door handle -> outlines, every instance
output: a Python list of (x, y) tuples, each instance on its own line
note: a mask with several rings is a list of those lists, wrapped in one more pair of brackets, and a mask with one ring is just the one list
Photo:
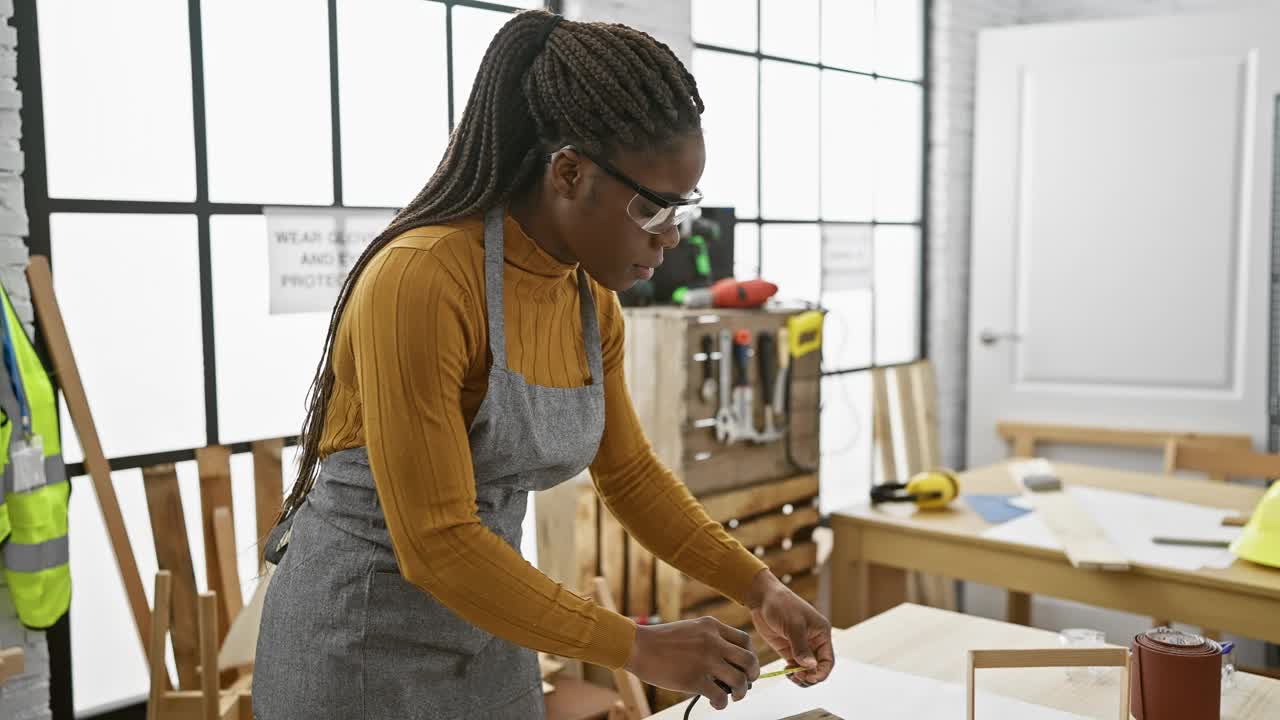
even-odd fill
[(979, 341), (984, 345), (990, 346), (1002, 340), (1013, 342), (1021, 341), (1022, 337), (1018, 334), (1013, 332), (996, 332), (985, 328), (979, 332)]

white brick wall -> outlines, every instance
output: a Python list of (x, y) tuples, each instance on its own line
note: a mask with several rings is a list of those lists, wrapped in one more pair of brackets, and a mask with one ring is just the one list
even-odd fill
[[(0, 278), (29, 334), (33, 319), (30, 294), (25, 275), (29, 254), (24, 238), (28, 231), (22, 184), (23, 156), (19, 143), (21, 96), (16, 87), (16, 34), (9, 21), (13, 13), (13, 0), (0, 0)], [(49, 658), (44, 633), (25, 630), (19, 621), (0, 574), (0, 649), (21, 645), (25, 651), (25, 673), (0, 686), (0, 718), (7, 720), (44, 720), (51, 717), (49, 710)]]

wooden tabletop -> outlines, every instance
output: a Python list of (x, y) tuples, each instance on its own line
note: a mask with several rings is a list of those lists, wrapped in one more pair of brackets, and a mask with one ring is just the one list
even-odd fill
[[(834, 631), (833, 640), (838, 657), (960, 685), (964, 683), (967, 650), (974, 649), (1031, 648), (1058, 648), (1057, 633), (914, 605), (904, 604), (848, 629)], [(1119, 670), (1104, 670), (1099, 683), (1072, 683), (1061, 668), (978, 671), (977, 689), (1090, 717), (1114, 717), (1119, 701)], [(1280, 681), (1237, 672), (1237, 686), (1224, 697), (1222, 720), (1259, 720), (1276, 717), (1280, 710)], [(653, 716), (661, 720), (681, 718), (684, 709), (682, 704)], [(766, 670), (781, 669), (781, 661), (769, 665)]]
[[(838, 511), (832, 515), (832, 525), (844, 522), (860, 522), (894, 527), (905, 532), (949, 536), (950, 540), (976, 546), (997, 547), (1030, 555), (1065, 558), (1061, 550), (1025, 546), (982, 537), (982, 533), (992, 526), (963, 502), (963, 494), (1011, 494), (1019, 492), (1008, 471), (1007, 462), (963, 472), (958, 476), (962, 497), (943, 511), (921, 511), (910, 505), (898, 504), (871, 506), (865, 503)], [(1265, 491), (1259, 488), (1231, 483), (1212, 482), (1082, 465), (1054, 462), (1054, 471), (1068, 484), (1077, 484), (1118, 491), (1149, 494), (1168, 499), (1233, 510), (1245, 514), (1250, 514)], [(1280, 599), (1280, 570), (1238, 560), (1227, 569), (1203, 569), (1192, 571), (1136, 565), (1133, 571), (1148, 575), (1177, 578), (1185, 582)]]

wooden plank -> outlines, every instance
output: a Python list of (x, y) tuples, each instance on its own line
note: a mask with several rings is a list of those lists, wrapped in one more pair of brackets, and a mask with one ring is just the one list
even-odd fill
[(919, 431), (919, 445), (922, 466), (926, 469), (940, 467), (941, 459), (938, 428), (936, 379), (932, 363), (926, 359), (908, 366), (915, 385), (914, 397), (915, 401), (914, 410)]
[[(215, 507), (213, 513), (214, 541), (218, 563), (219, 583), (222, 588), (221, 598), (222, 614), (233, 622), (243, 609), (243, 595), (239, 579), (235, 544), (230, 509), (226, 507)], [(225, 640), (226, 630), (220, 632), (219, 645)]]
[[(217, 507), (233, 508), (230, 471), (230, 449), (221, 445), (196, 449), (201, 500), (202, 530), (204, 542), (207, 587), (212, 592), (222, 596), (226, 590), (223, 586), (217, 547), (215, 541), (214, 512)], [(229, 628), (232, 618), (224, 613), (220, 617), (220, 627)], [(234, 536), (234, 522), (231, 536)]]
[(794, 537), (799, 531), (816, 526), (820, 521), (820, 512), (815, 506), (797, 508), (790, 514), (776, 513), (761, 516), (740, 524), (737, 528), (729, 529), (728, 533), (750, 549), (760, 547), (771, 548), (786, 539)]
[(781, 481), (760, 485), (701, 498), (700, 501), (707, 513), (718, 522), (724, 523), (734, 519), (742, 520), (790, 504), (796, 504), (816, 497), (819, 490), (818, 476), (812, 474), (795, 476)]
[(647, 618), (654, 613), (654, 556), (633, 536), (627, 534), (627, 549), (626, 614), (635, 618)]
[(214, 593), (202, 593), (198, 600), (198, 621), (200, 637), (202, 720), (218, 720), (221, 714), (219, 704), (219, 675), (216, 662), (219, 631), (217, 597)]
[(1208, 445), (1242, 448), (1252, 448), (1252, 439), (1249, 435), (1153, 430), (1141, 430), (1088, 426), (1009, 421), (1001, 421), (996, 424), (997, 432), (1008, 441), (1014, 442), (1021, 436), (1031, 436), (1035, 443), (1049, 443), (1148, 448), (1162, 450), (1169, 439)]
[(624, 528), (604, 503), (600, 500), (598, 508), (599, 528), (599, 553), (601, 574), (609, 584), (610, 593), (615, 597), (624, 597), (626, 574), (626, 534)]
[(151, 621), (150, 646), (148, 656), (148, 664), (150, 685), (147, 707), (147, 720), (159, 720), (159, 699), (166, 690), (168, 672), (165, 656), (165, 640), (169, 630), (172, 613), (171, 601), (173, 582), (172, 574), (164, 569), (156, 573), (154, 593), (154, 608)]
[(906, 465), (904, 477), (909, 478), (924, 469), (923, 456), (921, 450), (921, 429), (918, 414), (914, 380), (910, 366), (900, 366), (894, 370), (899, 399), (899, 409), (898, 418), (901, 423)]
[(679, 570), (661, 560), (655, 560), (656, 584), (656, 595), (657, 611), (661, 622), (670, 622), (678, 619), (685, 604), (683, 600), (685, 577)]
[(23, 648), (19, 647), (8, 648), (0, 649), (0, 685), (2, 685), (10, 678), (25, 673), (25, 652)]
[(278, 519), (283, 503), (283, 485), (282, 462), (283, 438), (256, 441), (252, 444), (253, 462), (255, 481), (255, 502), (256, 530), (259, 547), (259, 567), (262, 565), (266, 538)]
[(533, 500), (536, 508), (539, 568), (550, 577), (579, 593), (589, 593), (592, 578), (598, 573), (597, 532), (597, 509), (598, 503), (589, 473), (585, 471), (574, 478), (548, 490), (534, 494)]
[(150, 609), (112, 481), (110, 467), (102, 448), (58, 303), (54, 294), (52, 278), (47, 256), (32, 256), (27, 271), (33, 305), (38, 323), (54, 367), (54, 379), (61, 391), (79, 440), (110, 543), (121, 577), (139, 641), (146, 658), (149, 644), (148, 632)]
[(196, 669), (198, 662), (197, 594), (186, 524), (176, 470), (172, 463), (143, 468), (143, 481), (146, 494), (156, 555), (159, 569), (170, 574), (172, 586), (172, 627), (170, 631), (179, 686), (183, 690), (198, 689), (199, 681)]
[(871, 372), (873, 391), (873, 440), (884, 483), (894, 483), (900, 481), (896, 462), (892, 430), (890, 422), (891, 411), (884, 368), (874, 368)]
[[(613, 671), (614, 680), (621, 698), (627, 710), (633, 718), (643, 718), (650, 715), (650, 707), (642, 684), (639, 679), (624, 669), (619, 668)], [(607, 582), (601, 576), (592, 579), (593, 594), (598, 604), (610, 611), (617, 612), (617, 608), (613, 598), (609, 593)]]
[(1024, 495), (1046, 524), (1053, 535), (1061, 542), (1064, 552), (1074, 567), (1081, 568), (1120, 571), (1128, 570), (1130, 566), (1128, 558), (1112, 544), (1094, 520), (1075, 498), (1063, 491), (1030, 492)]
[(1012, 624), (1031, 626), (1032, 622), (1031, 616), (1032, 612), (1032, 597), (1029, 593), (1014, 591), (1006, 591), (1006, 621)]
[[(798, 543), (788, 550), (777, 550), (761, 558), (776, 576), (795, 575), (812, 570), (817, 562), (817, 545), (812, 542)], [(681, 602), (683, 607), (690, 607), (722, 597), (718, 591), (696, 580), (686, 578), (682, 591)]]
[(1216, 479), (1239, 478), (1256, 478), (1270, 480), (1280, 478), (1280, 454), (1259, 453), (1249, 449), (1216, 447), (1185, 442), (1177, 442), (1174, 457), (1174, 469), (1198, 471), (1211, 475)]

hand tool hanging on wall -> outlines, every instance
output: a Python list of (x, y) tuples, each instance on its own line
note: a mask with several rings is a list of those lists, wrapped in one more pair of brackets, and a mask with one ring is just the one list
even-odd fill
[(730, 360), (733, 351), (732, 334), (728, 329), (721, 329), (719, 333), (720, 356), (719, 367), (719, 406), (716, 418), (715, 432), (717, 441), (728, 444), (736, 440), (736, 426), (731, 409), (731, 395), (732, 389), (730, 375)]
[(871, 504), (891, 502), (910, 502), (925, 510), (941, 509), (957, 497), (959, 490), (958, 480), (950, 470), (936, 469), (915, 474), (907, 483), (888, 483), (872, 486), (870, 492)]
[(702, 354), (705, 356), (703, 370), (703, 380), (700, 390), (700, 397), (705, 402), (710, 402), (714, 399), (716, 388), (712, 365), (712, 359), (715, 342), (710, 334), (704, 334), (701, 339)]
[(775, 425), (774, 408), (775, 386), (778, 379), (778, 355), (774, 337), (771, 333), (761, 331), (757, 338), (757, 352), (759, 363), (759, 371), (764, 404), (764, 429), (754, 440), (759, 443), (773, 442), (782, 437), (783, 431)]
[(739, 329), (734, 336), (733, 361), (735, 376), (735, 383), (733, 391), (733, 412), (738, 438), (755, 441), (758, 436), (754, 423), (754, 409), (752, 388), (749, 381), (749, 365), (752, 348), (752, 336), (749, 330)]

